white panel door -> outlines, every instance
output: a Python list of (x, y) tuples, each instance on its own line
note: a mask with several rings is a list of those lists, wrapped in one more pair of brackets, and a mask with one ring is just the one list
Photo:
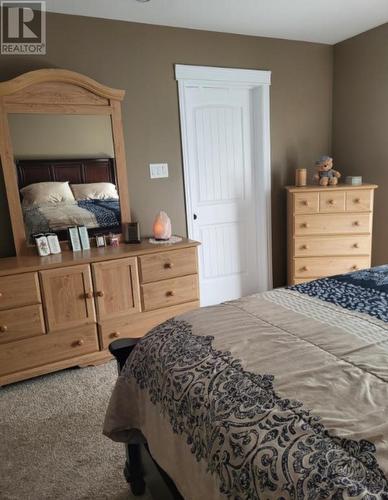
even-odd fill
[(189, 225), (190, 237), (200, 241), (200, 288), (202, 305), (210, 305), (237, 298), (264, 289), (260, 284), (258, 249), (257, 216), (256, 187), (252, 145), (253, 131), (252, 97), (250, 89), (234, 87), (224, 83), (217, 86), (194, 85), (185, 87), (185, 102), (183, 108), (186, 132), (186, 173), (185, 178), (188, 208), (187, 215), (193, 219)]

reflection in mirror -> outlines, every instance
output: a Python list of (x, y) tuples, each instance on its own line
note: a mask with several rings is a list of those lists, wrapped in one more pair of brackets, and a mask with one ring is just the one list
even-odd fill
[(89, 235), (121, 232), (121, 220), (110, 116), (104, 115), (10, 114), (9, 119), (20, 197), (28, 242), (32, 244), (34, 234), (55, 232), (61, 241), (68, 239), (68, 227), (82, 225), (88, 227)]

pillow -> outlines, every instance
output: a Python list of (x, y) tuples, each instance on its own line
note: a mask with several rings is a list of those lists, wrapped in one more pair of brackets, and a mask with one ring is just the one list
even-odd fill
[(71, 187), (73, 193), (76, 200), (91, 200), (95, 199), (100, 200), (115, 199), (119, 199), (116, 187), (114, 184), (106, 182), (102, 182), (98, 183), (78, 184), (72, 184)]
[(20, 191), (23, 197), (23, 205), (41, 205), (49, 203), (53, 204), (61, 202), (75, 202), (75, 199), (71, 190), (68, 182), (41, 182), (37, 183), (34, 183), (20, 189)]

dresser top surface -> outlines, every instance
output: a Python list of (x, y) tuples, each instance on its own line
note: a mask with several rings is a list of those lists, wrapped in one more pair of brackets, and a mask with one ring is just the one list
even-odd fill
[(377, 189), (379, 185), (373, 184), (350, 185), (342, 183), (343, 184), (338, 184), (334, 186), (309, 185), (301, 187), (295, 186), (285, 186), (286, 190), (292, 193), (300, 192), (323, 191), (347, 190), (373, 189)]
[(147, 254), (166, 252), (176, 250), (198, 246), (200, 243), (183, 237), (181, 242), (173, 244), (151, 244), (147, 239), (143, 239), (140, 244), (122, 244), (118, 247), (111, 247), (109, 246), (74, 252), (66, 250), (59, 254), (51, 255), (45, 257), (41, 257), (34, 255), (0, 258), (0, 276), (43, 270), (44, 269), (57, 268), (77, 265), (136, 256)]

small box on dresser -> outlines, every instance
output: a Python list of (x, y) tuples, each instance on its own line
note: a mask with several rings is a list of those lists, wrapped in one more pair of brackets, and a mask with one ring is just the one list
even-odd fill
[(317, 186), (295, 187), (287, 187), (288, 237), (288, 284), (295, 284), (327, 276), (349, 272), (369, 267), (371, 263), (372, 228), (374, 191), (378, 186), (371, 184), (365, 184), (358, 186), (340, 185), (325, 187)]

